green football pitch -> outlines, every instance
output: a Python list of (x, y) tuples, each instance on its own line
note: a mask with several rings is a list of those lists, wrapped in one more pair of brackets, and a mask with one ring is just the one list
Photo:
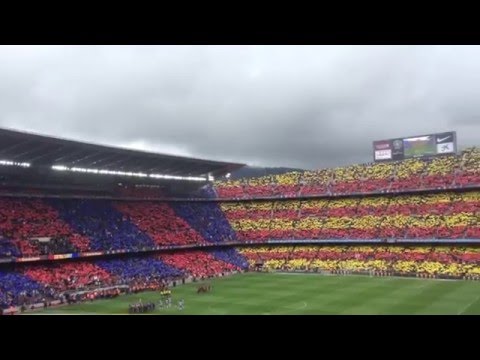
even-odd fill
[[(184, 299), (185, 307), (182, 312), (175, 307), (168, 309), (158, 309), (150, 314), (209, 314), (213, 315), (230, 314), (370, 314), (480, 314), (480, 282), (434, 280), (406, 278), (357, 276), (342, 276), (311, 274), (249, 273), (223, 278), (218, 278), (211, 281), (213, 288), (210, 293), (196, 294), (197, 283), (182, 285), (172, 289), (172, 296), (174, 305), (180, 299)], [(103, 300), (56, 308), (51, 308), (33, 314), (127, 314), (128, 304), (140, 299), (144, 302), (152, 301), (156, 303), (161, 298), (158, 292), (146, 292), (140, 294), (130, 295), (108, 300)]]

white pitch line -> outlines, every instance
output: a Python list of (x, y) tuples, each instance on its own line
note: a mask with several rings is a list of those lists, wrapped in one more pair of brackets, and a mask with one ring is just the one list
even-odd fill
[(301, 275), (322, 275), (324, 274), (316, 273), (311, 273), (307, 272), (305, 273), (287, 272), (277, 272), (273, 274), (280, 275), (286, 275), (290, 276)]
[(293, 308), (294, 309), (290, 310), (290, 312), (292, 311), (294, 312), (305, 309), (308, 306), (306, 301), (303, 301), (301, 306)]
[(338, 277), (359, 277), (380, 278), (384, 279), (388, 278), (393, 279), (418, 280), (444, 281), (452, 282), (459, 281), (466, 281), (463, 279), (451, 279), (429, 278), (424, 278), (409, 276), (370, 276), (362, 274), (332, 274), (316, 273), (308, 272), (304, 273), (282, 272), (275, 272), (271, 274), (284, 275), (310, 275)]
[(307, 306), (307, 302), (304, 301), (303, 304), (304, 305), (296, 309), (297, 310), (305, 309)]
[(456, 314), (459, 315), (463, 314), (463, 312), (467, 309), (480, 298), (480, 293), (476, 298), (464, 307), (461, 310), (461, 311)]

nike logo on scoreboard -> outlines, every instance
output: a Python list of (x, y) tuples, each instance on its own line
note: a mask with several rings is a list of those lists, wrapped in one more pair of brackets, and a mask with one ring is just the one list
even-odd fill
[(443, 142), (451, 137), (453, 135), (449, 135), (443, 138), (437, 138), (437, 143), (439, 143)]

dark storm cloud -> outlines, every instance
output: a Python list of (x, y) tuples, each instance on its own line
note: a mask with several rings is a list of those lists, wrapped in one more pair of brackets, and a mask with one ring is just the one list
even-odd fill
[(477, 133), (480, 129), (480, 52), (479, 47), (391, 46), (235, 46), (182, 46), (112, 47), (104, 46), (52, 47), (5, 47), (0, 47), (0, 126), (15, 128), (64, 137), (176, 154), (243, 162), (255, 165), (315, 168), (371, 161), (371, 141), (384, 138), (456, 130), (460, 146), (480, 144)]

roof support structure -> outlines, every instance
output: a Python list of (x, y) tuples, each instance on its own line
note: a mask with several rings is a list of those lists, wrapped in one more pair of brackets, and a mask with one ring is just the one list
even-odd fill
[(69, 167), (75, 167), (132, 172), (180, 176), (205, 176), (209, 173), (224, 174), (245, 165), (239, 164), (160, 154), (143, 151), (138, 151), (110, 146), (76, 141), (7, 129), (0, 128), (0, 160), (5, 160), (27, 162), (31, 164), (29, 171), (35, 173), (35, 169), (50, 169), (54, 165), (61, 165)]

